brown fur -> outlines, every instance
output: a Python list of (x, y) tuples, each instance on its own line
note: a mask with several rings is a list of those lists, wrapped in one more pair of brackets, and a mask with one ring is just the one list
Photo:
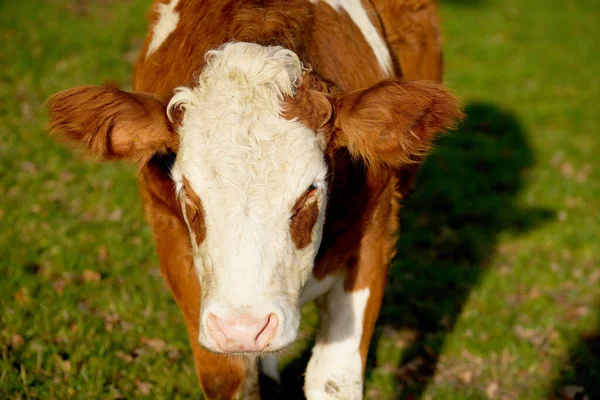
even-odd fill
[[(373, 206), (373, 210), (368, 213), (370, 220), (365, 222), (366, 228), (361, 239), (360, 247), (357, 251), (357, 263), (349, 269), (345, 283), (346, 289), (350, 291), (360, 290), (366, 287), (370, 288), (370, 295), (365, 310), (363, 322), (363, 335), (360, 347), (364, 371), (371, 338), (380, 309), (390, 264), (396, 253), (395, 243), (398, 233), (399, 224), (397, 218), (389, 218), (398, 215), (400, 197), (397, 192), (397, 182), (392, 179), (382, 189), (379, 199)], [(367, 180), (373, 180), (378, 178), (371, 176)]]
[(316, 132), (329, 122), (333, 113), (333, 109), (328, 94), (329, 90), (326, 84), (310, 73), (306, 73), (301, 84), (298, 88), (295, 96), (286, 96), (283, 107), (284, 111), (283, 117), (290, 120), (297, 120), (301, 122), (310, 129)]
[(364, 38), (360, 30), (345, 12), (339, 13), (322, 0), (314, 5), (314, 18), (311, 45), (303, 61), (308, 61), (316, 74), (335, 85), (339, 91), (344, 92), (368, 87), (386, 78), (380, 68), (373, 51)]
[(183, 179), (186, 213), (186, 218), (190, 229), (194, 234), (195, 239), (198, 246), (203, 242), (206, 236), (206, 229), (204, 219), (204, 211), (201, 199), (192, 188), (191, 185), (184, 175)]
[(291, 219), (290, 227), (291, 237), (294, 244), (297, 249), (303, 249), (311, 243), (312, 237), (312, 230), (318, 218), (319, 212), (319, 207), (313, 192), (307, 192), (298, 198), (293, 208), (294, 213)]
[[(191, 83), (203, 67), (205, 52), (233, 40), (253, 42), (266, 45), (282, 45), (296, 52), (304, 64), (311, 67), (295, 97), (286, 99), (285, 118), (297, 119), (313, 130), (320, 130), (330, 140), (326, 156), (332, 174), (328, 177), (330, 195), (322, 242), (313, 272), (318, 279), (340, 270), (346, 271), (345, 290), (370, 289), (360, 350), (364, 363), (383, 294), (389, 264), (394, 252), (400, 195), (414, 179), (417, 163), (430, 145), (438, 130), (448, 128), (459, 114), (455, 100), (448, 92), (432, 83), (392, 81), (377, 83), (386, 78), (371, 49), (347, 14), (338, 12), (322, 1), (313, 5), (304, 0), (293, 0), (283, 3), (276, 0), (181, 0), (176, 7), (180, 20), (175, 30), (149, 58), (145, 56), (153, 34), (149, 32), (135, 67), (134, 88), (151, 94), (121, 92), (115, 88), (84, 87), (61, 93), (50, 99), (51, 130), (63, 132), (70, 140), (84, 143), (91, 153), (104, 160), (123, 158), (141, 161), (140, 187), (147, 219), (152, 226), (163, 274), (183, 314), (193, 351), (197, 374), (208, 398), (230, 399), (240, 394), (247, 368), (244, 358), (209, 353), (198, 345), (200, 289), (194, 265), (187, 227), (169, 175), (169, 156), (151, 157), (158, 153), (175, 153), (178, 146), (177, 137), (165, 117), (163, 98), (168, 98), (175, 87)], [(376, 27), (384, 36), (390, 46), (398, 75), (410, 79), (441, 79), (441, 48), (435, 2), (426, 0), (364, 0), (364, 5)], [(298, 203), (298, 211), (290, 222), (295, 245), (300, 248), (311, 241), (307, 236), (318, 216), (317, 202)], [(200, 223), (201, 200), (188, 191), (186, 195), (194, 207), (185, 211), (194, 224)], [(193, 230), (205, 236), (203, 226), (194, 226)], [(151, 24), (157, 20), (154, 10), (149, 17)]]
[[(195, 73), (198, 73), (204, 64), (204, 57), (206, 52), (230, 41), (249, 41), (265, 45), (281, 44), (299, 54), (305, 53), (310, 43), (310, 30), (313, 18), (312, 8), (307, 6), (306, 0), (291, 0), (284, 2), (277, 0), (250, 1), (246, 0), (210, 0), (200, 1), (180, 0), (175, 9), (180, 15), (180, 20), (175, 30), (166, 40), (150, 57), (146, 58), (146, 53), (152, 37), (152, 30), (149, 31), (135, 66), (134, 87), (139, 90), (168, 95), (174, 87), (191, 83)], [(149, 19), (152, 25), (156, 19), (156, 12), (151, 12)]]
[(61, 133), (66, 140), (79, 145), (83, 144), (89, 152), (99, 160), (127, 159), (136, 161), (143, 166), (154, 154), (176, 151), (178, 147), (178, 135), (174, 132), (166, 117), (164, 103), (150, 93), (135, 92), (131, 93), (122, 91), (111, 85), (103, 86), (81, 86), (61, 92), (51, 97), (47, 103), (50, 115), (48, 129), (53, 133)]
[(436, 134), (452, 127), (457, 119), (462, 117), (456, 98), (439, 84), (426, 81), (411, 82), (394, 80), (386, 80), (368, 89), (353, 92), (340, 98), (335, 103), (334, 138), (335, 146), (347, 148), (353, 156), (360, 157), (371, 167), (378, 167), (381, 163), (397, 167), (414, 162), (428, 151)]
[[(317, 131), (330, 122), (333, 114), (333, 140), (330, 145), (335, 148), (347, 148), (354, 157), (361, 158), (372, 168), (377, 168), (382, 164), (398, 167), (419, 162), (430, 148), (434, 139), (441, 131), (452, 128), (457, 120), (463, 117), (455, 97), (438, 83), (427, 81), (412, 82), (399, 80), (387, 80), (366, 89), (339, 96), (328, 95), (329, 90), (325, 83), (307, 73), (295, 96), (286, 98), (284, 117), (290, 119), (297, 119), (310, 129)], [(330, 127), (322, 132), (329, 139)]]
[(383, 26), (384, 33), (390, 48), (396, 57), (396, 64), (397, 74), (408, 80), (420, 79), (441, 81), (443, 76), (442, 40), (440, 33), (436, 0), (370, 0)]

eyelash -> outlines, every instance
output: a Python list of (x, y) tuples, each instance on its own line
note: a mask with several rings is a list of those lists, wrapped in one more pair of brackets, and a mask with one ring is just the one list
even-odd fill
[(304, 206), (309, 197), (318, 190), (318, 186), (314, 183), (312, 183), (307, 189), (304, 193), (303, 198), (299, 205), (294, 209), (292, 215), (291, 219), (292, 218), (298, 214), (299, 212)]

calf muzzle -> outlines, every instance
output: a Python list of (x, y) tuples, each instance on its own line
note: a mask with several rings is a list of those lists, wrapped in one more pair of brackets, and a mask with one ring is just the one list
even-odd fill
[(209, 337), (214, 343), (217, 348), (226, 353), (249, 352), (259, 352), (267, 350), (269, 345), (276, 335), (279, 325), (279, 320), (274, 312), (262, 317), (256, 317), (248, 315), (225, 319), (221, 319), (217, 315), (210, 313), (207, 318), (206, 323), (207, 332)]

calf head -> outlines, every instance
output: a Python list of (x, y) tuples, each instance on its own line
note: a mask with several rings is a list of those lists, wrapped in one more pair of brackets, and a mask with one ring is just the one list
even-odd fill
[(128, 159), (143, 164), (158, 152), (175, 152), (177, 156), (171, 174), (190, 237), (190, 242), (201, 287), (200, 344), (214, 352), (263, 352), (279, 350), (296, 339), (300, 316), (299, 298), (311, 272), (320, 243), (328, 197), (328, 156), (333, 150), (344, 148), (375, 173), (381, 168), (398, 168), (419, 158), (429, 147), (437, 132), (449, 128), (461, 114), (455, 98), (438, 84), (427, 82), (384, 81), (370, 88), (346, 94), (331, 95), (321, 81), (302, 66), (295, 53), (280, 47), (268, 47), (247, 43), (230, 43), (207, 54), (206, 64), (193, 86), (177, 88), (171, 98), (163, 99), (147, 93), (121, 91), (114, 87), (83, 86), (59, 93), (49, 99), (50, 129), (81, 145), (101, 160)]

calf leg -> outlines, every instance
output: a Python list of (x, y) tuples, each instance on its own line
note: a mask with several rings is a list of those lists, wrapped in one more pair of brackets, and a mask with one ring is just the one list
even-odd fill
[(363, 379), (369, 346), (382, 299), (383, 286), (385, 282), (385, 273), (380, 280), (374, 280), (364, 287), (359, 289), (345, 287), (345, 279), (341, 276), (337, 279), (329, 293), (320, 301), (321, 315), (321, 324), (311, 358), (307, 367), (305, 389), (307, 400), (332, 399), (362, 399), (363, 385)]
[(394, 255), (396, 233), (398, 229), (397, 214), (399, 197), (395, 190), (396, 182), (392, 181), (380, 199), (361, 241), (357, 256), (358, 261), (345, 270), (338, 272), (330, 290), (319, 302), (321, 310), (321, 323), (312, 355), (307, 368), (305, 386), (307, 400), (332, 399), (362, 399), (363, 379), (369, 347), (381, 305), (389, 265)]
[(305, 393), (308, 400), (331, 399), (361, 399), (363, 384), (363, 363), (360, 350), (363, 335), (369, 332), (364, 332), (363, 323), (366, 307), (370, 293), (368, 288), (353, 292), (345, 291), (343, 278), (340, 274), (330, 292), (320, 301), (321, 315), (321, 323), (312, 355), (307, 368), (305, 386)]

